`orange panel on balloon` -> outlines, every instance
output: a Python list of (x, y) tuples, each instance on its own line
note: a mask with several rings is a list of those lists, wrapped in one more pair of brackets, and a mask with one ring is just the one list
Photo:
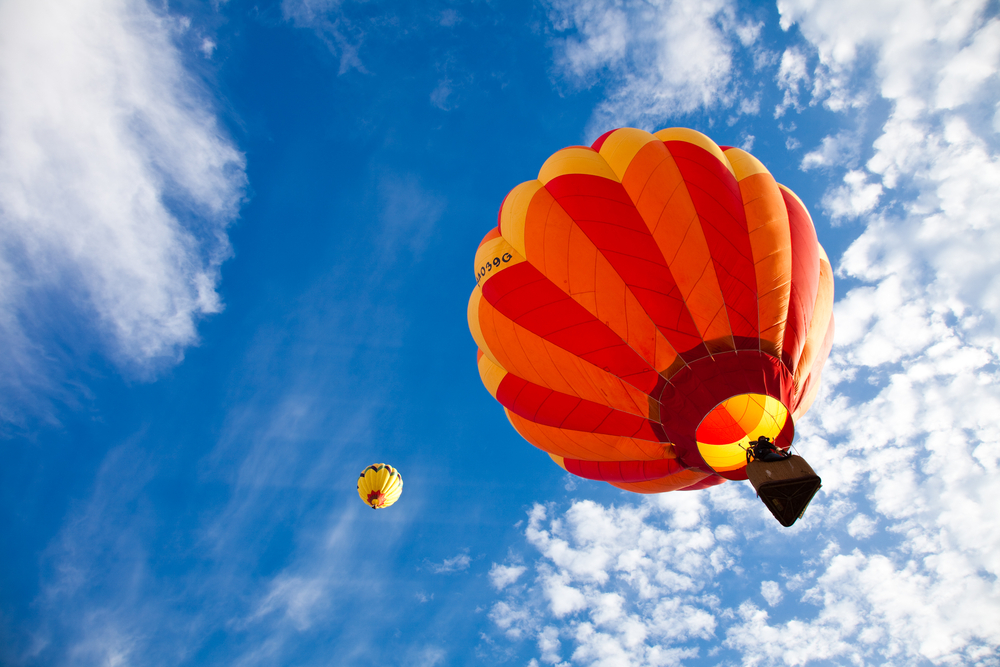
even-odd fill
[[(678, 472), (659, 479), (639, 482), (616, 482), (612, 481), (608, 483), (618, 488), (636, 493), (647, 494), (662, 493), (672, 491), (682, 490), (695, 485), (713, 476), (709, 473), (689, 469)], [(725, 480), (719, 479), (720, 483)]]
[(535, 423), (508, 410), (504, 410), (508, 419), (522, 437), (538, 448), (548, 453), (570, 458), (597, 461), (655, 460), (668, 458), (667, 454), (673, 451), (669, 443), (640, 440), (641, 439), (565, 429)]

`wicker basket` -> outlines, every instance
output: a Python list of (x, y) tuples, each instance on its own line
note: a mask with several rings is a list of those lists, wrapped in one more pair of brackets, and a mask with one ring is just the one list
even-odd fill
[(791, 526), (804, 512), (812, 498), (821, 486), (821, 479), (801, 456), (793, 455), (783, 460), (768, 462), (756, 460), (750, 462), (746, 468), (747, 475), (758, 495), (777, 520), (785, 527)]

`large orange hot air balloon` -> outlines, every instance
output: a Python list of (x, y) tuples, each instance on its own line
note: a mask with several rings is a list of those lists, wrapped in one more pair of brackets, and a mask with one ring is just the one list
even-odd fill
[(742, 149), (718, 146), (700, 132), (676, 127), (653, 134), (626, 127), (606, 133), (590, 147), (569, 147), (554, 154), (543, 164), (537, 179), (516, 186), (502, 203), (497, 226), (483, 238), (476, 255), (476, 284), (469, 303), (469, 326), (479, 348), (479, 370), (485, 386), (503, 406), (516, 431), (571, 473), (641, 493), (704, 488), (727, 480), (747, 479), (745, 446), (763, 435), (785, 450), (792, 443), (795, 423), (812, 404), (832, 341), (833, 273), (807, 210), (797, 196), (776, 182), (761, 162)]

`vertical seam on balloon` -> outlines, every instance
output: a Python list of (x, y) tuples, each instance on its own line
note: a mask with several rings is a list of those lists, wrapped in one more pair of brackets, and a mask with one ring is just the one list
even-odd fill
[(569, 410), (560, 423), (559, 428), (563, 428), (566, 421), (573, 412), (582, 404), (583, 400), (578, 398), (577, 404), (570, 410)]
[[(574, 386), (566, 377), (561, 367), (552, 356), (548, 347), (542, 344), (542, 350), (560, 379), (564, 382), (567, 387), (573, 388)], [(515, 334), (519, 344), (526, 357), (529, 357), (520, 338), (521, 332), (525, 328), (516, 324), (516, 321), (511, 320), (516, 325)], [(587, 378), (585, 378), (593, 391), (595, 395), (601, 395), (602, 393), (597, 386)], [(530, 332), (526, 332), (530, 335), (537, 335)], [(543, 340), (546, 340), (542, 336), (537, 336)], [(549, 344), (555, 346), (554, 342)]]
[[(653, 238), (653, 244), (659, 253), (661, 258), (663, 259), (664, 267), (672, 280), (674, 281), (674, 285), (677, 289), (678, 293), (680, 293), (680, 287), (677, 283), (677, 280), (670, 269), (670, 264), (663, 255), (663, 253), (651, 231), (649, 235), (652, 240)], [(682, 295), (680, 300), (688, 314), (688, 317), (693, 324), (695, 321), (694, 315)], [(625, 257), (631, 257), (638, 260), (647, 261), (645, 258), (625, 252), (613, 251), (608, 251), (614, 254)], [(668, 294), (648, 288), (641, 288), (648, 291), (663, 295), (664, 297), (668, 297)], [(631, 289), (628, 290), (633, 292), (634, 297), (634, 292), (629, 284), (625, 280), (623, 276), (621, 281), (625, 282), (625, 286)], [(606, 256), (607, 256), (607, 252), (601, 251), (599, 247), (597, 251)], [(624, 229), (629, 229), (623, 225), (618, 225)], [(698, 328), (698, 324), (694, 324), (696, 332)], [(686, 366), (688, 361), (682, 359), (685, 363)], [(608, 199), (605, 197), (598, 197), (601, 199)], [(632, 201), (633, 208), (636, 202)], [(707, 344), (704, 349), (708, 350)], [(701, 332), (699, 331), (699, 337), (701, 337)], [(702, 338), (702, 343), (704, 344), (704, 338)], [(709, 351), (709, 356), (711, 356), (711, 351)], [(680, 352), (678, 352), (678, 357), (680, 357)], [(614, 265), (612, 265), (612, 269), (614, 269)], [(631, 202), (631, 197), (628, 198)]]
[[(702, 225), (707, 225), (717, 232), (733, 251), (740, 254), (738, 249), (726, 239), (724, 233), (709, 220), (699, 214), (697, 217)], [(740, 284), (749, 290), (753, 291), (751, 287), (738, 277), (727, 270), (725, 274), (728, 280)], [(720, 291), (722, 292), (723, 302), (727, 308), (727, 318), (732, 322), (729, 311), (730, 305), (726, 300), (725, 293), (720, 280)], [(755, 330), (759, 328), (753, 325), (743, 314), (733, 308), (734, 313)], [(714, 264), (716, 259), (713, 254), (712, 258)], [(730, 329), (732, 333), (732, 325)]]
[[(496, 317), (501, 314), (484, 298), (483, 301), (491, 306), (486, 312), (490, 320), (491, 328), (495, 336), (495, 342), (500, 348), (508, 362), (514, 362), (513, 355), (508, 351), (503, 338), (499, 334), (497, 330)], [(516, 368), (505, 368), (506, 371), (516, 376), (520, 376), (524, 375), (523, 371), (519, 372), (515, 362), (510, 364)], [(521, 357), (528, 357), (516, 334), (516, 329), (514, 340), (521, 352)]]

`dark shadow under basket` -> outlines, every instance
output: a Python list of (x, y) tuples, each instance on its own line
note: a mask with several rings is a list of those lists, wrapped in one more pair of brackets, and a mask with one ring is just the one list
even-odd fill
[(783, 460), (768, 462), (756, 460), (750, 462), (746, 468), (747, 475), (761, 500), (778, 521), (785, 527), (791, 526), (804, 512), (812, 498), (821, 486), (821, 480), (802, 457), (793, 455)]

